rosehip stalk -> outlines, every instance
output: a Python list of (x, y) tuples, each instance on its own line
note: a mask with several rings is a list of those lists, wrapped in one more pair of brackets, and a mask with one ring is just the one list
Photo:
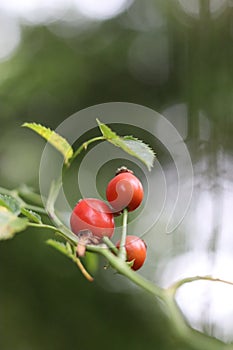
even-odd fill
[(121, 237), (119, 253), (118, 255), (122, 260), (126, 261), (127, 256), (126, 253), (125, 245), (127, 233), (127, 228), (128, 210), (126, 209), (124, 209), (123, 214), (122, 232), (122, 236)]

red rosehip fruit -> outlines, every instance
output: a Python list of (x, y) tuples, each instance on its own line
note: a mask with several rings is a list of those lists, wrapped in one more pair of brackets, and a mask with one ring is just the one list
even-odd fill
[(126, 170), (122, 172), (121, 171), (108, 183), (106, 191), (106, 197), (111, 206), (114, 210), (116, 214), (117, 214), (127, 208), (129, 212), (135, 210), (141, 203), (143, 199), (144, 194), (143, 187), (140, 181), (131, 171)]
[(87, 198), (80, 200), (74, 208), (71, 215), (70, 219), (70, 223), (71, 229), (76, 235), (79, 235), (80, 231), (87, 230), (91, 231), (92, 235), (100, 239), (104, 236), (112, 237), (115, 227), (114, 222), (114, 218), (113, 214), (111, 210), (107, 204), (101, 200), (92, 198)]
[[(145, 261), (147, 252), (147, 247), (144, 241), (140, 238), (136, 236), (132, 235), (127, 235), (126, 240), (125, 246), (127, 257), (127, 261), (129, 262), (134, 260), (133, 265), (130, 267), (135, 271), (141, 268)], [(120, 241), (116, 242), (116, 246), (119, 250), (120, 246)]]

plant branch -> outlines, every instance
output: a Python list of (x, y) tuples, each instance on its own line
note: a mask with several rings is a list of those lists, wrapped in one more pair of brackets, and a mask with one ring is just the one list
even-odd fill
[[(175, 291), (184, 284), (199, 280), (205, 280), (226, 283), (232, 285), (233, 283), (209, 276), (199, 276), (187, 278), (177, 282), (168, 288), (166, 289), (161, 288), (143, 277), (131, 269), (126, 262), (101, 245), (88, 245), (86, 250), (101, 254), (101, 255), (105, 257), (113, 268), (119, 273), (127, 277), (130, 281), (161, 300), (166, 308), (169, 321), (174, 338), (183, 342), (195, 350), (233, 350), (233, 346), (230, 344), (225, 344), (219, 340), (209, 336), (191, 328), (183, 315), (175, 300)], [(55, 231), (61, 234), (66, 240), (70, 240), (72, 244), (76, 245), (77, 242), (69, 239), (65, 233), (54, 226), (42, 224), (29, 223), (29, 226), (48, 229)], [(75, 258), (75, 261), (83, 274), (91, 282), (93, 279), (85, 269), (80, 260)], [(111, 249), (114, 245), (110, 240), (105, 237), (103, 240), (106, 245)]]
[[(98, 252), (103, 256), (106, 258), (113, 268), (115, 268), (117, 272), (123, 275), (128, 278), (137, 285), (141, 287), (149, 292), (153, 295), (161, 299), (164, 299), (164, 295), (163, 290), (159, 287), (146, 279), (134, 271), (129, 267), (127, 263), (117, 256), (114, 255), (110, 250), (99, 247), (98, 248)], [(89, 249), (93, 246), (88, 246)]]
[(233, 282), (228, 281), (217, 278), (215, 278), (209, 275), (205, 275), (207, 276), (200, 276), (188, 277), (178, 281), (172, 284), (168, 289), (174, 297), (177, 291), (182, 285), (196, 281), (205, 280), (205, 281), (218, 282), (224, 283), (233, 286)]
[[(112, 267), (116, 269), (117, 272), (123, 275), (138, 286), (161, 300), (166, 308), (168, 316), (168, 318), (174, 337), (190, 346), (196, 350), (233, 350), (233, 346), (229, 344), (225, 344), (219, 340), (204, 334), (191, 328), (185, 319), (175, 300), (175, 294), (179, 287), (183, 285), (194, 281), (203, 280), (226, 283), (233, 286), (233, 282), (230, 282), (209, 276), (198, 276), (185, 278), (175, 283), (166, 289), (163, 289), (143, 277), (131, 269), (126, 262), (122, 260), (122, 256), (119, 257), (112, 253), (116, 249), (113, 243), (106, 237), (104, 237), (103, 241), (107, 246), (103, 247), (103, 245), (87, 245), (87, 250), (100, 254), (106, 258)], [(76, 246), (78, 242), (78, 238), (60, 221), (55, 212), (54, 205), (58, 196), (61, 186), (61, 177), (57, 181), (52, 184), (46, 207), (50, 217), (57, 227), (45, 224), (28, 223), (28, 226), (51, 230), (61, 235), (65, 240), (69, 241), (72, 245)], [(127, 210), (125, 210), (123, 214), (123, 226), (121, 244), (125, 246), (126, 231), (127, 225)], [(86, 270), (79, 259), (74, 257), (76, 263), (82, 273), (89, 281), (93, 281), (92, 277)], [(17, 192), (5, 190), (5, 194), (17, 196)], [(34, 206), (33, 210), (37, 211), (38, 207)], [(25, 203), (25, 207), (29, 208)]]
[[(196, 350), (233, 350), (232, 345), (226, 344), (219, 340), (202, 333), (191, 328), (187, 321), (185, 319), (181, 311), (176, 302), (173, 294), (172, 294), (170, 289), (163, 289), (143, 277), (131, 269), (126, 262), (122, 261), (119, 257), (114, 255), (110, 250), (106, 249), (96, 246), (94, 250), (99, 253), (106, 258), (112, 267), (116, 269), (117, 272), (125, 276), (131, 281), (143, 289), (161, 300), (166, 308), (168, 316), (169, 323), (170, 323), (174, 338), (178, 340), (183, 342), (192, 348)], [(87, 247), (90, 249), (91, 251), (92, 246)]]
[(188, 324), (183, 315), (174, 298), (174, 295), (170, 294), (170, 290), (168, 289), (163, 290), (164, 294), (163, 300), (166, 306), (169, 317), (168, 319), (171, 327), (171, 331), (173, 332), (173, 336), (184, 343), (188, 345), (193, 349), (198, 350), (231, 350), (233, 349), (231, 345), (223, 343), (223, 342), (217, 339), (195, 330)]
[[(158, 298), (162, 302), (166, 309), (170, 326), (173, 333), (174, 338), (183, 342), (196, 350), (233, 350), (233, 346), (225, 344), (220, 341), (202, 333), (192, 329), (184, 317), (175, 299), (178, 288), (187, 283), (199, 280), (204, 280), (227, 283), (233, 286), (233, 282), (229, 282), (209, 276), (200, 276), (185, 278), (173, 284), (168, 288), (164, 289), (146, 279), (138, 273), (131, 269), (125, 260), (127, 259), (125, 246), (127, 234), (127, 224), (128, 212), (126, 208), (123, 212), (122, 234), (119, 251), (107, 237), (103, 238), (104, 245), (87, 245), (86, 250), (101, 254), (110, 264), (116, 271), (127, 278), (136, 285), (148, 292), (154, 297)], [(11, 195), (17, 200), (21, 206), (30, 209), (43, 213), (47, 212), (51, 220), (56, 226), (29, 222), (28, 226), (51, 230), (58, 233), (67, 241), (71, 243), (74, 249), (78, 243), (78, 238), (69, 228), (64, 225), (56, 214), (55, 205), (57, 199), (62, 185), (62, 175), (56, 181), (52, 182), (45, 209), (39, 206), (43, 205), (40, 195), (35, 193), (29, 187), (21, 187), (17, 190), (11, 191), (0, 188), (0, 193)], [(110, 128), (99, 122), (97, 122), (103, 135), (91, 139), (83, 143), (75, 152), (70, 160), (71, 162), (84, 150), (91, 144), (97, 141), (107, 140), (132, 155), (145, 162), (149, 169), (153, 165), (154, 153), (147, 147), (147, 156), (149, 153), (149, 159), (146, 163), (140, 153), (125, 145), (122, 138), (112, 132)], [(85, 269), (80, 260), (73, 253), (72, 258), (86, 278), (91, 281), (93, 279)], [(26, 204), (23, 199), (33, 203), (34, 205)], [(138, 141), (134, 138), (134, 142)]]

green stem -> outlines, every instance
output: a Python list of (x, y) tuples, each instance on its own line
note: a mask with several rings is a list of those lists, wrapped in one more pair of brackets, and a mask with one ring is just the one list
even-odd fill
[(114, 252), (117, 256), (119, 252), (119, 251), (111, 240), (106, 236), (105, 235), (102, 239), (102, 240), (107, 246), (108, 247), (109, 247), (112, 252)]
[(38, 206), (27, 204), (26, 205), (25, 203), (24, 208), (31, 210), (32, 210), (41, 214), (47, 214), (46, 210), (43, 208)]
[(94, 279), (93, 278), (86, 269), (79, 258), (76, 257), (75, 260), (74, 260), (77, 265), (79, 269), (83, 275), (89, 282), (93, 282)]
[(125, 245), (126, 241), (127, 231), (127, 224), (128, 214), (128, 210), (125, 208), (123, 212), (123, 218), (122, 229), (122, 233), (121, 237), (119, 253), (118, 254), (119, 258), (123, 260), (124, 261), (126, 261), (127, 257)]
[(103, 136), (100, 136), (93, 138), (85, 142), (76, 150), (71, 159), (71, 163), (83, 150), (86, 150), (89, 145), (94, 142), (99, 141), (105, 140), (105, 137)]
[[(30, 209), (39, 213), (43, 214), (47, 214), (46, 210), (43, 208), (39, 206), (32, 205), (25, 202), (19, 195), (21, 195), (21, 194), (20, 190), (10, 190), (0, 187), (0, 193), (3, 194), (9, 195), (16, 199), (21, 207), (28, 209)], [(33, 195), (35, 194), (33, 193), (32, 193)], [(39, 196), (38, 194), (37, 196)]]
[(1, 187), (0, 188), (0, 193), (3, 194), (14, 196), (17, 196), (18, 195), (18, 191), (16, 190), (11, 190)]
[(29, 222), (28, 225), (28, 226), (33, 227), (47, 229), (57, 232), (58, 232), (58, 229), (55, 227), (51, 225), (44, 224), (40, 224), (34, 223)]
[(30, 223), (32, 222), (28, 223), (28, 226), (31, 227), (46, 229), (47, 229), (51, 230), (57, 233), (67, 241), (69, 241), (72, 245), (76, 246), (77, 244), (77, 240), (69, 237), (67, 235), (67, 233), (66, 233), (62, 230), (57, 227), (51, 225), (43, 224)]
[(58, 230), (64, 237), (65, 238), (71, 242), (77, 245), (78, 241), (78, 237), (63, 224), (60, 219), (56, 215), (54, 206), (58, 196), (60, 189), (62, 185), (62, 179), (60, 176), (57, 180), (52, 183), (47, 201), (46, 205), (46, 209), (52, 222), (56, 225)]
[(232, 347), (228, 347), (228, 345), (219, 340), (202, 333), (191, 328), (186, 321), (174, 298), (169, 289), (163, 290), (164, 294), (163, 296), (163, 300), (166, 306), (169, 317), (169, 322), (171, 326), (171, 330), (174, 337), (190, 346), (192, 349), (199, 350), (211, 350), (232, 349)]
[[(196, 350), (233, 350), (232, 345), (225, 344), (221, 341), (204, 334), (191, 328), (186, 321), (175, 300), (169, 289), (163, 289), (149, 281), (134, 271), (123, 261), (119, 257), (115, 256), (112, 252), (107, 249), (100, 249), (100, 247), (94, 247), (98, 248), (98, 252), (102, 255), (108, 260), (112, 267), (116, 269), (118, 272), (126, 277), (144, 290), (148, 292), (162, 301), (167, 310), (168, 318), (174, 338), (179, 341), (183, 342), (190, 347)], [(92, 249), (92, 246), (88, 247), (88, 248)]]
[[(164, 299), (164, 293), (162, 289), (156, 285), (151, 282), (147, 280), (137, 273), (130, 268), (127, 263), (117, 256), (116, 256), (109, 250), (98, 247), (98, 252), (102, 255), (108, 260), (112, 267), (116, 269), (116, 271), (127, 277), (133, 282), (137, 285), (141, 287), (153, 295), (161, 299)], [(91, 250), (93, 246), (88, 246), (87, 248)]]
[(25, 200), (30, 202), (34, 204), (39, 206), (43, 206), (43, 202), (40, 194), (37, 193), (32, 189), (26, 185), (21, 185), (17, 190), (18, 194), (25, 199)]
[[(190, 346), (196, 350), (231, 350), (233, 349), (231, 345), (227, 345), (218, 340), (208, 336), (191, 328), (186, 321), (175, 300), (175, 296), (174, 292), (180, 285), (199, 279), (209, 279), (209, 277), (199, 278), (201, 277), (192, 278), (188, 278), (178, 282), (176, 285), (167, 289), (163, 289), (149, 281), (131, 269), (126, 262), (122, 260), (122, 258), (115, 255), (109, 250), (100, 246), (88, 245), (86, 250), (98, 253), (105, 257), (114, 269), (140, 287), (162, 301), (166, 307), (169, 317), (169, 321), (174, 337)], [(59, 179), (52, 185), (47, 204), (47, 209), (51, 218), (58, 227), (44, 224), (29, 223), (29, 226), (34, 227), (49, 229), (58, 233), (72, 244), (77, 246), (78, 238), (62, 224), (59, 218), (55, 215), (54, 205), (60, 189), (61, 184), (61, 180)], [(124, 211), (123, 216), (123, 230), (122, 235), (123, 237), (122, 242), (126, 238), (127, 218), (127, 211)], [(113, 243), (109, 240), (105, 238), (103, 241), (108, 247), (113, 249)]]
[(219, 282), (231, 285), (233, 285), (233, 282), (228, 281), (217, 278), (214, 278), (208, 275), (206, 276), (200, 276), (188, 277), (178, 281), (172, 284), (168, 289), (173, 296), (175, 296), (176, 293), (179, 288), (183, 285), (187, 283), (190, 283), (196, 281), (202, 280), (214, 282)]

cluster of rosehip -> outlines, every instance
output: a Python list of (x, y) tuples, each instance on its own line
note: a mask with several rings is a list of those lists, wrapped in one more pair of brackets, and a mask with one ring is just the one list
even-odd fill
[[(113, 236), (115, 227), (114, 216), (118, 216), (122, 214), (124, 210), (131, 211), (135, 210), (142, 202), (144, 193), (142, 185), (140, 181), (133, 173), (125, 167), (121, 167), (117, 172), (114, 178), (108, 183), (106, 191), (106, 197), (110, 205), (108, 205), (100, 199), (90, 198), (81, 199), (73, 209), (70, 219), (71, 230), (79, 237), (78, 253), (81, 257), (85, 252), (85, 245), (90, 244), (97, 244), (101, 243), (104, 236), (110, 238)], [(138, 237), (133, 235), (126, 235), (125, 248), (128, 262), (133, 270), (137, 270), (143, 265), (146, 258), (146, 245), (144, 241)], [(116, 244), (116, 248), (120, 249), (121, 242), (119, 240)]]

